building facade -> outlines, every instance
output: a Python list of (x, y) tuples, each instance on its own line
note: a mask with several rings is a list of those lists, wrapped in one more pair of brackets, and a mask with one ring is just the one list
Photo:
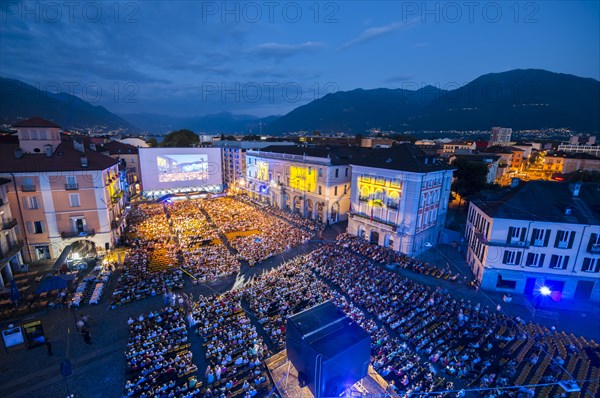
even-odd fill
[(510, 145), (511, 141), (512, 132), (512, 128), (494, 127), (491, 130), (489, 146), (498, 145)]
[(546, 154), (543, 158), (542, 169), (550, 178), (553, 173), (567, 174), (579, 171), (595, 171), (600, 170), (600, 158), (586, 153), (576, 153), (555, 152)]
[(436, 245), (440, 240), (447, 213), (453, 169), (410, 144), (402, 144), (388, 150), (375, 150), (363, 153), (353, 158), (351, 163), (352, 171), (351, 211), (349, 216), (348, 233), (361, 237), (379, 245), (388, 247), (411, 256), (415, 256)]
[(557, 147), (559, 152), (578, 153), (582, 153), (592, 155), (600, 158), (600, 145), (596, 145), (578, 144), (568, 143), (570, 144), (561, 144)]
[(126, 190), (130, 198), (140, 194), (143, 188), (141, 174), (139, 158), (139, 152), (138, 147), (117, 141), (110, 141), (101, 146), (100, 151), (121, 162), (120, 166), (123, 189)]
[(8, 197), (7, 190), (12, 182), (10, 179), (0, 178), (0, 214), (2, 230), (0, 234), (0, 290), (5, 289), (13, 278), (13, 274), (23, 270), (23, 259), (21, 251), (23, 246), (22, 241), (18, 241), (17, 226), (17, 220), (13, 217)]
[(541, 286), (547, 286), (559, 298), (600, 301), (600, 225), (598, 213), (595, 206), (600, 202), (600, 193), (594, 184), (567, 184), (544, 181), (533, 181), (522, 185), (497, 198), (473, 200), (470, 204), (465, 233), (465, 238), (468, 244), (467, 261), (470, 265), (474, 275), (484, 289), (536, 296)]
[(111, 248), (119, 238), (124, 228), (124, 210), (127, 196), (123, 189), (118, 160), (92, 150), (86, 150), (83, 144), (67, 136), (59, 134), (59, 127), (53, 123), (39, 118), (34, 118), (15, 124), (19, 141), (0, 144), (0, 155), (3, 160), (0, 167), (0, 177), (12, 180), (7, 186), (7, 196), (12, 215), (17, 219), (18, 239), (23, 242), (23, 254), (25, 262), (58, 257), (67, 246), (79, 241), (99, 252)]
[(452, 141), (444, 144), (443, 143), (442, 156), (449, 156), (463, 154), (471, 154), (476, 148), (475, 142)]
[[(250, 141), (232, 141), (223, 140), (214, 142), (214, 146), (222, 148), (222, 166), (223, 184), (225, 188), (238, 187), (240, 182), (246, 179), (246, 151), (249, 149), (259, 149), (274, 145), (274, 142)], [(296, 145), (292, 142), (276, 142), (277, 145), (291, 146)]]
[(359, 151), (361, 148), (341, 148), (282, 146), (277, 145), (267, 147), (261, 150), (248, 150), (246, 154), (247, 165), (245, 187), (250, 196), (284, 210), (296, 212), (306, 217), (326, 223), (335, 223), (346, 220), (350, 204), (350, 191), (351, 169), (348, 163), (348, 151)]

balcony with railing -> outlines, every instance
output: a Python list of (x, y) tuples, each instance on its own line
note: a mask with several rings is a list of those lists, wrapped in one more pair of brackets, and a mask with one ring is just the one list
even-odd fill
[(77, 183), (66, 183), (65, 185), (65, 189), (68, 190), (78, 190), (79, 188)]
[(350, 217), (357, 217), (362, 219), (368, 223), (378, 224), (382, 224), (388, 227), (394, 232), (397, 230), (397, 225), (392, 222), (379, 218), (380, 217), (371, 216), (367, 214), (359, 212), (351, 211), (353, 212), (349, 213)]
[(588, 252), (592, 254), (600, 254), (600, 244), (592, 244), (588, 246), (587, 252)]
[(35, 192), (36, 190), (36, 186), (33, 184), (26, 184), (22, 185), (22, 191), (25, 192)]
[(95, 235), (95, 230), (93, 229), (85, 229), (87, 230), (79, 231), (71, 231), (61, 232), (61, 238), (63, 239), (67, 239), (81, 237), (90, 237)]
[(23, 241), (18, 241), (16, 242), (8, 242), (7, 246), (8, 250), (6, 253), (2, 253), (2, 255), (0, 261), (0, 266), (6, 263), (7, 262), (15, 255), (20, 251), (23, 246)]
[(13, 219), (3, 221), (2, 224), (2, 229), (4, 230), (8, 230), (14, 228), (17, 224), (17, 220), (13, 218)]

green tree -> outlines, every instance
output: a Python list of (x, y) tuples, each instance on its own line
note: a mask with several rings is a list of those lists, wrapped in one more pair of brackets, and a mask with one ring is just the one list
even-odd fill
[(533, 152), (532, 152), (528, 160), (528, 164), (530, 168), (531, 167), (535, 168), (542, 160), (542, 155), (540, 152), (536, 151), (535, 151)]
[(166, 135), (164, 139), (160, 145), (162, 147), (190, 147), (198, 145), (200, 142), (199, 136), (191, 131), (186, 129), (174, 131)]
[(157, 142), (156, 138), (153, 137), (149, 139), (145, 142), (152, 148), (154, 148), (158, 146), (158, 142)]
[(487, 181), (488, 168), (485, 164), (477, 162), (472, 162), (464, 158), (459, 157), (454, 161), (452, 165), (457, 168), (454, 174), (455, 179), (452, 185), (452, 190), (459, 194), (463, 198), (467, 199), (474, 194), (487, 187)]

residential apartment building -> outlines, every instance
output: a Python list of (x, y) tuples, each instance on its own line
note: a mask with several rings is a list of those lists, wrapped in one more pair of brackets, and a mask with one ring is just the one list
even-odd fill
[(442, 152), (442, 156), (450, 156), (456, 154), (471, 154), (476, 148), (476, 142), (451, 141), (443, 144)]
[(581, 170), (582, 171), (595, 171), (600, 170), (600, 158), (586, 153), (553, 152), (545, 155), (543, 161), (542, 170), (547, 173), (549, 177), (554, 173), (567, 174)]
[(538, 295), (540, 287), (548, 286), (556, 297), (600, 301), (600, 216), (598, 210), (600, 195), (597, 184), (572, 184), (543, 181), (531, 181), (496, 197), (478, 198), (470, 203), (465, 233), (468, 244), (467, 260), (474, 274), (484, 289), (510, 293), (522, 293), (528, 295)]
[(512, 128), (494, 127), (491, 130), (489, 144), (490, 146), (499, 145), (510, 145), (511, 141), (512, 132)]
[(417, 255), (437, 244), (440, 240), (447, 213), (453, 169), (437, 159), (410, 144), (402, 144), (389, 149), (375, 149), (354, 154), (349, 162), (352, 168), (351, 210), (349, 215), (348, 232), (382, 246), (390, 247), (397, 251), (413, 256)]
[(7, 193), (7, 188), (11, 185), (12, 181), (10, 179), (0, 178), (0, 212), (1, 226), (2, 230), (0, 234), (0, 290), (7, 288), (11, 279), (13, 279), (13, 274), (22, 270), (23, 263), (23, 259), (21, 251), (23, 244), (18, 240), (17, 229), (17, 220), (13, 217)]
[(7, 196), (12, 215), (17, 219), (18, 239), (23, 241), (23, 253), (25, 261), (58, 257), (64, 248), (75, 242), (80, 241), (101, 251), (112, 247), (124, 229), (124, 207), (126, 199), (120, 176), (119, 160), (92, 150), (86, 149), (82, 143), (60, 132), (60, 127), (49, 121), (37, 117), (14, 124), (18, 136), (12, 141), (0, 143), (0, 177), (12, 180), (7, 186)]
[(341, 148), (288, 146), (275, 145), (258, 150), (247, 150), (246, 155), (247, 166), (246, 175), (246, 189), (250, 196), (284, 210), (297, 212), (308, 218), (319, 220), (324, 223), (333, 223), (346, 220), (350, 204), (350, 193), (351, 171), (349, 164), (351, 154), (358, 152), (362, 148), (339, 147)]
[(223, 183), (225, 188), (229, 188), (238, 185), (241, 181), (245, 179), (246, 173), (246, 151), (249, 149), (261, 149), (276, 144), (276, 145), (291, 146), (296, 145), (292, 142), (279, 142), (275, 143), (271, 142), (255, 141), (232, 141), (222, 140), (220, 141), (215, 141), (213, 146), (222, 148), (222, 169)]
[(575, 153), (580, 153), (592, 155), (600, 158), (600, 145), (596, 145), (578, 144), (568, 143), (570, 144), (561, 144), (557, 147), (559, 152)]
[(596, 144), (596, 138), (598, 138), (594, 135), (586, 134), (577, 134), (572, 136), (571, 136), (569, 140), (569, 143), (575, 145), (579, 144), (580, 145), (592, 145)]

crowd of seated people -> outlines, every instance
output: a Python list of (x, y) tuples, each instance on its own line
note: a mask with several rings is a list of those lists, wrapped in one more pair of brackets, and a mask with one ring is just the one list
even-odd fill
[(242, 202), (247, 203), (267, 212), (275, 215), (281, 218), (291, 222), (295, 225), (312, 232), (318, 232), (323, 230), (326, 226), (319, 220), (313, 220), (313, 219), (304, 217), (298, 213), (285, 211), (274, 206), (263, 204), (253, 199), (246, 195), (239, 195), (235, 197), (235, 199)]
[(207, 387), (205, 395), (219, 397), (251, 397), (258, 394), (263, 395), (271, 387), (263, 360), (271, 354), (248, 317), (242, 310), (240, 300), (240, 294), (236, 292), (230, 292), (225, 294), (208, 297), (201, 297), (192, 304), (192, 312), (197, 334), (202, 337), (206, 350), (206, 361), (208, 365), (204, 374), (204, 381)]
[(187, 336), (187, 327), (184, 308), (167, 307), (161, 310), (140, 315), (138, 319), (129, 319), (130, 335), (125, 354), (127, 360), (126, 377), (124, 396), (135, 397), (148, 397), (165, 398), (201, 396), (201, 385), (193, 374), (197, 371), (197, 367), (193, 364), (191, 351)]
[(142, 204), (132, 209), (128, 215), (128, 230), (124, 244), (129, 247), (124, 259), (122, 275), (117, 279), (117, 286), (113, 294), (111, 306), (115, 307), (128, 302), (163, 293), (167, 290), (181, 289), (183, 285), (183, 272), (177, 267), (176, 246), (169, 232), (169, 226), (162, 205), (156, 204)]
[(194, 282), (200, 281), (202, 282), (237, 273), (240, 266), (239, 262), (220, 239), (217, 231), (214, 227), (206, 218), (202, 211), (201, 201), (180, 201), (168, 206), (174, 231), (178, 237), (183, 260), (183, 268), (196, 278)]
[[(372, 364), (382, 375), (393, 381), (399, 392), (408, 393), (423, 390), (423, 383), (433, 383), (436, 374), (441, 375), (454, 386), (493, 389), (482, 392), (481, 396), (496, 397), (531, 397), (532, 390), (501, 390), (502, 386), (531, 384), (550, 379), (559, 380), (571, 377), (563, 369), (572, 373), (578, 368), (582, 381), (600, 372), (600, 367), (591, 365), (592, 361), (583, 348), (599, 348), (596, 343), (562, 333), (506, 316), (498, 310), (445, 294), (441, 289), (422, 285), (373, 264), (339, 245), (326, 245), (311, 253), (309, 267), (339, 289), (361, 308), (384, 324), (398, 340), (389, 348), (393, 353), (398, 349), (396, 343), (413, 351), (412, 360), (401, 368), (386, 364), (387, 356)], [(550, 387), (539, 396), (554, 396), (559, 389), (557, 385)], [(564, 369), (551, 359), (557, 354), (566, 365)], [(435, 390), (443, 390), (448, 388), (438, 380)], [(407, 368), (420, 370), (405, 376)], [(598, 383), (589, 387), (597, 392)]]
[(269, 214), (249, 204), (230, 198), (217, 198), (219, 199), (201, 201), (201, 204), (223, 234), (248, 231), (257, 231), (257, 233), (238, 236), (230, 240), (231, 246), (237, 250), (242, 258), (252, 265), (265, 260), (270, 257), (283, 252), (291, 247), (302, 243), (311, 237), (311, 233), (296, 227), (278, 217)]
[(373, 244), (359, 237), (346, 233), (338, 235), (337, 240), (338, 244), (354, 252), (362, 255), (377, 263), (385, 265), (391, 264), (395, 264), (401, 268), (411, 270), (418, 273), (428, 275), (461, 283), (465, 283), (465, 278), (461, 275), (452, 271), (448, 263), (443, 267), (439, 267), (429, 262), (415, 259), (398, 252), (389, 247), (385, 247)]
[[(281, 266), (255, 279), (243, 288), (243, 293), (253, 313), (257, 317), (278, 351), (285, 347), (285, 329), (287, 317), (327, 300), (330, 300), (371, 335), (371, 362), (374, 368), (391, 380), (396, 378), (398, 383), (405, 379), (418, 380), (422, 373), (429, 371), (419, 365), (419, 356), (397, 337), (392, 337), (388, 332), (388, 328), (384, 327), (371, 316), (366, 316), (363, 311), (339, 292), (332, 289), (315, 275), (306, 265), (314, 261), (311, 254), (295, 257)], [(439, 379), (431, 375), (430, 380), (420, 380), (416, 385), (420, 391), (430, 391), (439, 384)]]

